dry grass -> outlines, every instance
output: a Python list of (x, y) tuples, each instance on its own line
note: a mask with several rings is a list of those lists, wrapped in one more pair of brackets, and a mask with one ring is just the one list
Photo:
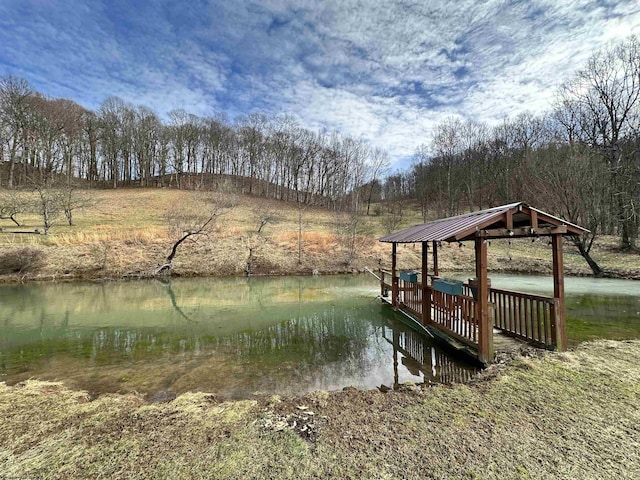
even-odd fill
[[(319, 253), (334, 250), (339, 248), (339, 240), (335, 234), (324, 232), (303, 232), (301, 236), (301, 241), (305, 251), (313, 253)], [(283, 231), (273, 235), (273, 240), (279, 245), (290, 250), (297, 250), (299, 240), (297, 231)]]
[[(46, 260), (38, 271), (25, 274), (0, 276), (0, 281), (14, 281), (18, 279), (95, 278), (147, 275), (166, 257), (174, 240), (166, 218), (179, 213), (196, 217), (210, 210), (214, 200), (211, 193), (162, 189), (123, 189), (84, 192), (91, 200), (90, 205), (74, 213), (75, 226), (65, 225), (61, 217), (48, 235), (6, 233), (16, 230), (31, 232), (41, 227), (37, 216), (18, 216), (24, 225), (18, 229), (5, 219), (0, 225), (6, 231), (0, 235), (0, 247), (9, 252), (25, 247), (41, 250)], [(249, 246), (255, 246), (255, 273), (268, 274), (353, 271), (366, 267), (390, 266), (390, 247), (375, 240), (384, 234), (383, 216), (363, 216), (360, 223), (360, 232), (356, 242), (356, 256), (350, 264), (345, 263), (347, 252), (345, 238), (337, 234), (335, 213), (324, 209), (307, 207), (302, 210), (302, 259), (298, 263), (298, 205), (269, 199), (227, 194), (226, 198), (234, 198), (236, 205), (218, 218), (215, 229), (210, 236), (182, 246), (175, 261), (175, 273), (183, 275), (235, 275), (244, 273)], [(493, 271), (511, 271), (527, 273), (549, 273), (551, 269), (551, 250), (546, 242), (517, 241), (493, 241), (489, 248), (489, 268)], [(614, 276), (640, 278), (640, 255), (616, 251), (614, 238), (603, 236), (594, 248), (594, 258)], [(440, 251), (440, 270), (445, 271), (474, 270), (473, 245), (467, 244), (461, 247), (444, 244)], [(590, 273), (586, 263), (571, 246), (567, 246), (564, 257), (568, 274), (585, 275)], [(420, 265), (420, 245), (402, 245), (399, 249), (399, 267), (414, 268)], [(276, 213), (277, 223), (267, 223), (260, 236), (256, 235), (259, 214), (266, 211)], [(418, 209), (408, 208), (402, 227), (421, 222)]]
[(549, 354), (539, 358), (518, 358), (507, 366), (496, 366), (485, 381), (470, 385), (439, 386), (423, 389), (409, 385), (401, 391), (384, 394), (374, 391), (317, 392), (298, 398), (259, 398), (253, 401), (219, 403), (213, 395), (191, 392), (168, 403), (150, 404), (137, 395), (104, 395), (92, 401), (86, 393), (68, 390), (61, 384), (30, 381), (12, 388), (0, 383), (0, 471), (6, 476), (25, 478), (168, 478), (177, 479), (210, 478), (389, 478), (507, 479), (578, 478), (640, 478), (640, 342), (599, 341), (584, 344), (573, 352)]

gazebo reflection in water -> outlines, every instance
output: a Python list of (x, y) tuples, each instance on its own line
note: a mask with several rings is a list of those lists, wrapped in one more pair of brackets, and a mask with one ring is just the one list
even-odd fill
[(400, 378), (399, 363), (414, 377), (426, 385), (460, 383), (464, 383), (472, 379), (479, 369), (465, 362), (458, 361), (446, 352), (432, 339), (414, 330), (399, 320), (392, 319), (382, 327), (382, 337), (393, 346), (394, 382), (394, 390), (406, 382)]

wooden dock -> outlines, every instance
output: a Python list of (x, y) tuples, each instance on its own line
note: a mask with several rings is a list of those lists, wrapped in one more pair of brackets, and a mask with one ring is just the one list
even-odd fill
[[(468, 357), (473, 360), (478, 361), (477, 349), (468, 343), (457, 339), (448, 332), (444, 332), (434, 324), (423, 324), (421, 319), (422, 315), (418, 316), (409, 309), (401, 307), (394, 307), (390, 297), (381, 295), (380, 298), (383, 303), (393, 308), (407, 320), (407, 324), (420, 333), (437, 339), (452, 350)], [(525, 340), (517, 338), (502, 331), (501, 329), (493, 328), (493, 346), (495, 354), (511, 353), (517, 351), (524, 346), (528, 344)], [(458, 316), (456, 318), (452, 318), (451, 323), (455, 330), (460, 331), (473, 331), (473, 323)], [(432, 307), (432, 313), (431, 318), (435, 318), (437, 308), (434, 304)]]
[[(513, 343), (500, 337), (506, 335), (542, 348), (564, 350), (567, 345), (564, 300), (563, 236), (580, 236), (589, 230), (521, 202), (508, 204), (416, 225), (387, 235), (378, 240), (391, 245), (391, 271), (380, 270), (381, 296), (395, 308), (414, 318), (416, 322), (435, 334), (441, 334), (446, 342), (452, 345), (463, 344), (461, 350), (467, 351), (483, 364), (492, 363), (496, 350), (511, 349)], [(552, 255), (554, 296), (548, 297), (492, 288), (488, 272), (488, 247), (490, 240), (549, 237)], [(475, 259), (475, 275), (468, 284), (439, 277), (438, 258), (437, 252), (442, 242), (461, 244), (468, 241), (474, 243)], [(421, 267), (410, 270), (398, 270), (398, 244), (421, 244)], [(429, 269), (429, 249), (432, 254), (432, 267)], [(501, 334), (494, 333), (496, 328)]]

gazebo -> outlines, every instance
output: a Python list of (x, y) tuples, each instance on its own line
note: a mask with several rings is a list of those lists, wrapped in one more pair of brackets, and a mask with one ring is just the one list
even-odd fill
[[(519, 202), (430, 222), (405, 229), (380, 238), (380, 242), (391, 243), (391, 271), (381, 271), (381, 295), (384, 301), (400, 310), (432, 333), (454, 345), (461, 345), (485, 365), (494, 360), (493, 329), (498, 329), (501, 333), (546, 348), (564, 350), (566, 346), (564, 295), (563, 236), (585, 234), (586, 229)], [(553, 264), (553, 298), (500, 289), (491, 288), (487, 273), (487, 242), (493, 239), (551, 237)], [(475, 245), (475, 279), (467, 284), (439, 278), (438, 272), (438, 245), (442, 242), (464, 242), (473, 241)], [(422, 269), (401, 272), (397, 268), (397, 245), (421, 243), (422, 249)], [(432, 251), (432, 271), (428, 267), (428, 253), (430, 243)]]

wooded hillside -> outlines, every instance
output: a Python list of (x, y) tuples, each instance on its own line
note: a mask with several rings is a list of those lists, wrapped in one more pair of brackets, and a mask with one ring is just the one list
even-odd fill
[[(600, 234), (617, 235), (622, 249), (635, 250), (639, 231), (640, 169), (640, 43), (635, 36), (594, 54), (584, 68), (559, 88), (555, 104), (542, 116), (524, 112), (495, 126), (453, 117), (439, 125), (414, 156), (413, 166), (407, 171), (388, 175), (389, 154), (361, 139), (303, 128), (294, 118), (284, 115), (272, 117), (256, 113), (230, 120), (223, 114), (202, 118), (181, 110), (170, 111), (165, 121), (144, 105), (132, 106), (113, 96), (93, 112), (68, 99), (53, 99), (33, 90), (26, 80), (10, 76), (0, 78), (0, 187), (6, 190), (0, 201), (1, 217), (10, 219), (16, 212), (12, 194), (5, 193), (19, 187), (39, 192), (41, 210), (46, 208), (50, 188), (174, 187), (180, 189), (217, 190), (233, 185), (236, 192), (329, 207), (358, 214), (384, 214), (386, 231), (401, 225), (407, 203), (419, 202), (424, 220), (521, 200), (591, 229), (589, 236), (572, 239), (595, 273), (602, 271), (590, 254), (594, 242)], [(370, 209), (373, 202), (378, 203), (376, 212)]]

